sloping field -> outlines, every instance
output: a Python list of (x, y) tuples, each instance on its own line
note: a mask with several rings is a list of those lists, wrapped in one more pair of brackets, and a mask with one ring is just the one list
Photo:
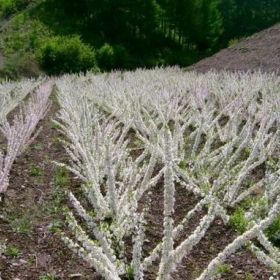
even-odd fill
[(215, 73), (199, 74), (175, 68), (167, 68), (95, 75), (68, 75), (52, 80), (28, 80), (13, 84), (3, 84), (2, 89), (7, 91), (5, 95), (0, 95), (0, 104), (8, 104), (0, 119), (0, 187), (2, 198), (0, 213), (0, 271), (3, 280), (103, 279), (110, 280), (150, 280), (265, 279), (277, 279), (280, 271), (280, 178), (279, 143), (280, 77), (273, 74)]
[(266, 72), (278, 71), (280, 68), (280, 23), (274, 26), (245, 39), (233, 46), (220, 51), (211, 57), (202, 60), (188, 68), (190, 70), (194, 70), (204, 72), (213, 69), (220, 71), (222, 70), (237, 71), (254, 71), (259, 70)]

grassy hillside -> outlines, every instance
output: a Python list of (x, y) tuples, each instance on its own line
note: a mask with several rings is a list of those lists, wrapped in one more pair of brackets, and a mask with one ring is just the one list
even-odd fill
[(43, 1), (30, 1), (19, 9), (14, 9), (10, 10), (7, 4), (6, 9), (2, 8), (0, 27), (0, 62), (1, 76), (7, 76), (11, 78), (19, 76), (36, 76), (41, 72), (35, 57), (35, 50), (41, 38), (47, 37), (50, 33), (47, 27), (42, 24), (36, 19), (32, 19), (29, 12)]

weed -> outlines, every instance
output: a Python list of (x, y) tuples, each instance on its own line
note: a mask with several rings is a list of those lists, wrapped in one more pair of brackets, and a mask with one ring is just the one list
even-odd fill
[(267, 235), (269, 239), (275, 246), (280, 247), (280, 215), (279, 215), (272, 224), (268, 227), (266, 231), (266, 235)]
[(4, 253), (6, 254), (4, 255), (11, 257), (16, 258), (20, 256), (21, 254), (20, 250), (16, 247), (14, 246), (11, 246), (7, 247)]
[(50, 124), (50, 128), (53, 129), (59, 129), (60, 127), (60, 125), (59, 124), (55, 122), (51, 122)]
[(56, 280), (57, 278), (55, 275), (47, 273), (48, 274), (43, 275), (39, 277), (39, 280)]
[(227, 264), (221, 264), (217, 267), (216, 272), (217, 274), (222, 275), (230, 272), (231, 269), (229, 265)]
[(32, 164), (30, 171), (30, 176), (35, 177), (41, 177), (42, 175), (42, 170), (40, 169), (41, 168), (33, 165)]
[(128, 266), (126, 270), (127, 274), (127, 279), (129, 280), (133, 280), (134, 278), (134, 271), (133, 266), (129, 265), (131, 266)]
[(50, 224), (48, 227), (49, 231), (54, 234), (57, 233), (59, 233), (61, 230), (63, 226), (63, 225), (62, 221), (56, 220), (51, 223)]
[(254, 279), (251, 273), (247, 272), (245, 274), (245, 280), (253, 280)]
[(248, 222), (245, 217), (245, 212), (242, 208), (238, 208), (230, 217), (229, 224), (239, 233), (243, 233), (246, 231), (248, 224)]
[[(66, 208), (64, 203), (65, 201), (65, 192), (61, 187), (54, 184), (53, 189), (53, 191), (49, 200), (45, 205), (45, 211), (51, 215), (60, 215), (64, 213)], [(56, 228), (57, 228), (58, 224), (57, 223), (53, 226)]]
[(61, 187), (65, 187), (69, 185), (70, 183), (70, 177), (69, 172), (66, 168), (60, 167), (58, 167), (55, 172), (54, 181), (55, 186)]
[(22, 217), (10, 219), (9, 223), (13, 230), (13, 231), (18, 233), (23, 234), (30, 235), (33, 230), (33, 226), (31, 222), (31, 217), (27, 215)]
[(228, 45), (228, 47), (232, 47), (236, 46), (239, 42), (240, 40), (238, 38), (234, 38), (234, 39), (229, 40)]
[(182, 161), (177, 165), (182, 169), (186, 169), (187, 167), (187, 163), (184, 159), (183, 161)]

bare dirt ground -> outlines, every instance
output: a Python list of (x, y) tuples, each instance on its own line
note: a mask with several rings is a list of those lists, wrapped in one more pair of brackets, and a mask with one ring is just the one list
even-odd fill
[(235, 45), (226, 49), (220, 51), (211, 57), (206, 58), (187, 68), (189, 70), (194, 70), (202, 72), (205, 72), (211, 69), (219, 70), (238, 71), (252, 71), (259, 70), (265, 72), (280, 71), (280, 23), (274, 26), (247, 38)]

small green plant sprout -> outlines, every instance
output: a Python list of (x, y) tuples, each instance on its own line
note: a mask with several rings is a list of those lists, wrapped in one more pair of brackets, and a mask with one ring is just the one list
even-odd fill
[(59, 233), (61, 230), (63, 226), (63, 225), (62, 221), (57, 220), (53, 221), (53, 222), (49, 224), (48, 229), (51, 233), (56, 234), (54, 233)]
[(230, 216), (229, 223), (238, 233), (243, 233), (246, 231), (248, 224), (248, 222), (245, 216), (245, 212), (244, 209), (240, 208), (237, 208), (234, 213)]
[(266, 198), (262, 197), (255, 201), (254, 205), (253, 206), (253, 213), (256, 217), (260, 217), (264, 218), (267, 213), (268, 206), (268, 202)]
[(241, 156), (245, 159), (249, 157), (251, 152), (251, 149), (249, 147), (245, 147), (242, 151), (242, 152)]
[(30, 176), (34, 177), (38, 177), (42, 176), (42, 169), (41, 171), (40, 167), (33, 165), (32, 164), (30, 171)]
[(228, 43), (228, 47), (232, 47), (236, 46), (239, 42), (240, 41), (236, 38), (232, 39), (230, 39)]
[(10, 257), (15, 258), (19, 257), (21, 254), (20, 250), (16, 247), (14, 246), (11, 246), (7, 247), (4, 253), (5, 253), (5, 255)]
[(246, 272), (245, 275), (245, 280), (253, 280), (254, 279), (252, 274), (250, 272)]
[(57, 280), (58, 278), (53, 274), (52, 274), (46, 273), (48, 274), (41, 275), (39, 278), (39, 280)]
[(183, 161), (180, 161), (178, 165), (181, 169), (186, 169), (187, 167), (187, 163), (184, 159)]
[(221, 264), (217, 267), (216, 272), (216, 274), (221, 275), (223, 275), (230, 272), (231, 269), (229, 265), (227, 264)]
[(61, 187), (65, 187), (69, 185), (70, 183), (70, 176), (68, 171), (65, 167), (61, 167), (59, 166), (56, 170), (54, 180), (55, 186)]
[(53, 121), (50, 123), (50, 128), (55, 130), (60, 128), (60, 126), (57, 122)]
[(280, 214), (271, 225), (267, 228), (266, 233), (267, 236), (272, 243), (279, 248), (280, 248)]
[(134, 278), (134, 271), (133, 266), (129, 265), (126, 270), (127, 274), (127, 280), (133, 280)]
[(48, 202), (45, 206), (46, 206), (46, 211), (50, 214), (61, 214), (64, 210), (62, 204), (62, 202), (64, 198), (64, 196), (62, 192), (57, 191), (57, 189), (55, 189), (55, 193), (52, 194), (52, 199), (49, 204)]
[(247, 211), (249, 209), (256, 203), (256, 198), (249, 197), (245, 199), (240, 203), (240, 207), (245, 210)]
[(140, 139), (136, 138), (134, 138), (133, 141), (134, 146), (139, 148), (140, 147), (144, 146), (143, 145), (142, 141)]
[(269, 171), (274, 172), (278, 170), (279, 166), (277, 159), (277, 158), (270, 157), (266, 162), (266, 169)]
[(10, 221), (10, 226), (12, 227), (13, 231), (21, 234), (25, 234), (27, 235), (31, 234), (32, 230), (33, 230), (33, 226), (31, 221), (31, 217), (29, 216), (24, 216), (19, 218), (15, 218), (11, 220)]
[(229, 40), (228, 45), (229, 48), (234, 47), (238, 44), (243, 40), (246, 38), (244, 37), (240, 37), (238, 38), (234, 38)]

